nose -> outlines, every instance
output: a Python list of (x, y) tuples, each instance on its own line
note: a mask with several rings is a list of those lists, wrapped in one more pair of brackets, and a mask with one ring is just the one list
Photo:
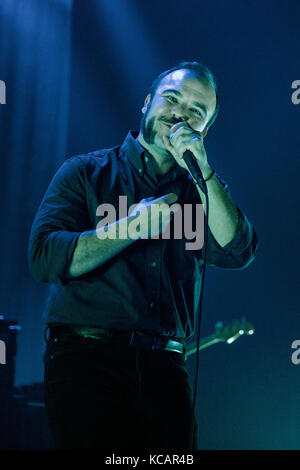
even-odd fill
[(178, 105), (172, 109), (173, 118), (175, 122), (188, 121), (189, 117), (186, 107), (183, 105)]
[(182, 113), (180, 114), (173, 114), (173, 119), (175, 125), (177, 122), (188, 121), (188, 116), (187, 116)]

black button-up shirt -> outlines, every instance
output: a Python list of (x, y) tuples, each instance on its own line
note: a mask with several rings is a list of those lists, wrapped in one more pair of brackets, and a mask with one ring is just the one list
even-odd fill
[[(74, 278), (68, 278), (68, 270), (78, 238), (83, 231), (96, 229), (101, 217), (96, 214), (99, 204), (110, 203), (115, 207), (117, 221), (119, 217), (119, 196), (127, 196), (127, 207), (149, 196), (158, 197), (171, 192), (177, 194), (179, 204), (201, 204), (200, 196), (188, 173), (178, 165), (166, 174), (158, 178), (154, 171), (149, 155), (136, 138), (138, 133), (130, 130), (122, 146), (99, 150), (67, 159), (56, 173), (46, 192), (33, 222), (29, 244), (29, 265), (35, 280), (52, 283), (43, 317), (47, 324), (63, 323), (126, 330), (141, 330), (164, 335), (181, 340), (187, 340), (193, 335), (202, 277), (202, 249), (187, 250), (185, 235), (180, 239), (140, 239), (133, 242), (118, 254), (94, 270)], [(208, 237), (207, 264), (224, 268), (242, 269), (254, 259), (257, 243), (256, 234), (243, 212), (238, 207), (239, 215), (238, 227), (234, 239), (224, 247), (219, 246), (209, 229)], [(226, 183), (220, 179), (223, 185), (227, 188)]]

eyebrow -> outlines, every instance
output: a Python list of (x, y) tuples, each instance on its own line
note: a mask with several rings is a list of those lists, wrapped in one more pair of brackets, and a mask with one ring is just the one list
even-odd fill
[[(207, 114), (207, 108), (203, 105), (196, 101), (195, 100), (192, 104), (197, 107), (201, 109), (205, 114), (205, 117)], [(166, 93), (166, 92), (175, 94), (176, 95), (182, 97), (182, 95), (178, 90), (172, 89), (165, 89), (167, 90), (163, 90), (162, 93)]]

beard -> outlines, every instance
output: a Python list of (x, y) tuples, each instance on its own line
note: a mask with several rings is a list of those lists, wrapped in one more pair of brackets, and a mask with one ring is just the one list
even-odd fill
[(143, 116), (141, 120), (140, 127), (141, 132), (146, 143), (153, 146), (155, 137), (157, 135), (157, 131), (154, 128), (155, 116), (149, 119), (149, 120), (146, 124), (147, 117), (149, 113), (147, 109), (147, 111)]
[(166, 122), (170, 122), (166, 116), (160, 116), (157, 120), (157, 117), (153, 116), (146, 123), (150, 108), (149, 108), (142, 117), (140, 124), (140, 132), (142, 135), (145, 142), (149, 145), (154, 145), (159, 148), (164, 153), (164, 157), (171, 161), (175, 159), (167, 149), (166, 149), (161, 136), (160, 141), (155, 142), (155, 139), (159, 133), (155, 128), (155, 122), (159, 122), (161, 121)]

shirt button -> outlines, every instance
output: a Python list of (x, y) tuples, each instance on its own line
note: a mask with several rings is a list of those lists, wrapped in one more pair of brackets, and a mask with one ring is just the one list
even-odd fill
[(155, 302), (152, 301), (150, 304), (150, 308), (154, 308), (155, 306)]
[(145, 161), (148, 162), (149, 158), (150, 157), (145, 156)]
[(143, 173), (143, 169), (142, 168), (138, 168), (140, 169), (138, 170), (140, 175)]
[(154, 261), (151, 262), (151, 267), (156, 267), (157, 263)]

